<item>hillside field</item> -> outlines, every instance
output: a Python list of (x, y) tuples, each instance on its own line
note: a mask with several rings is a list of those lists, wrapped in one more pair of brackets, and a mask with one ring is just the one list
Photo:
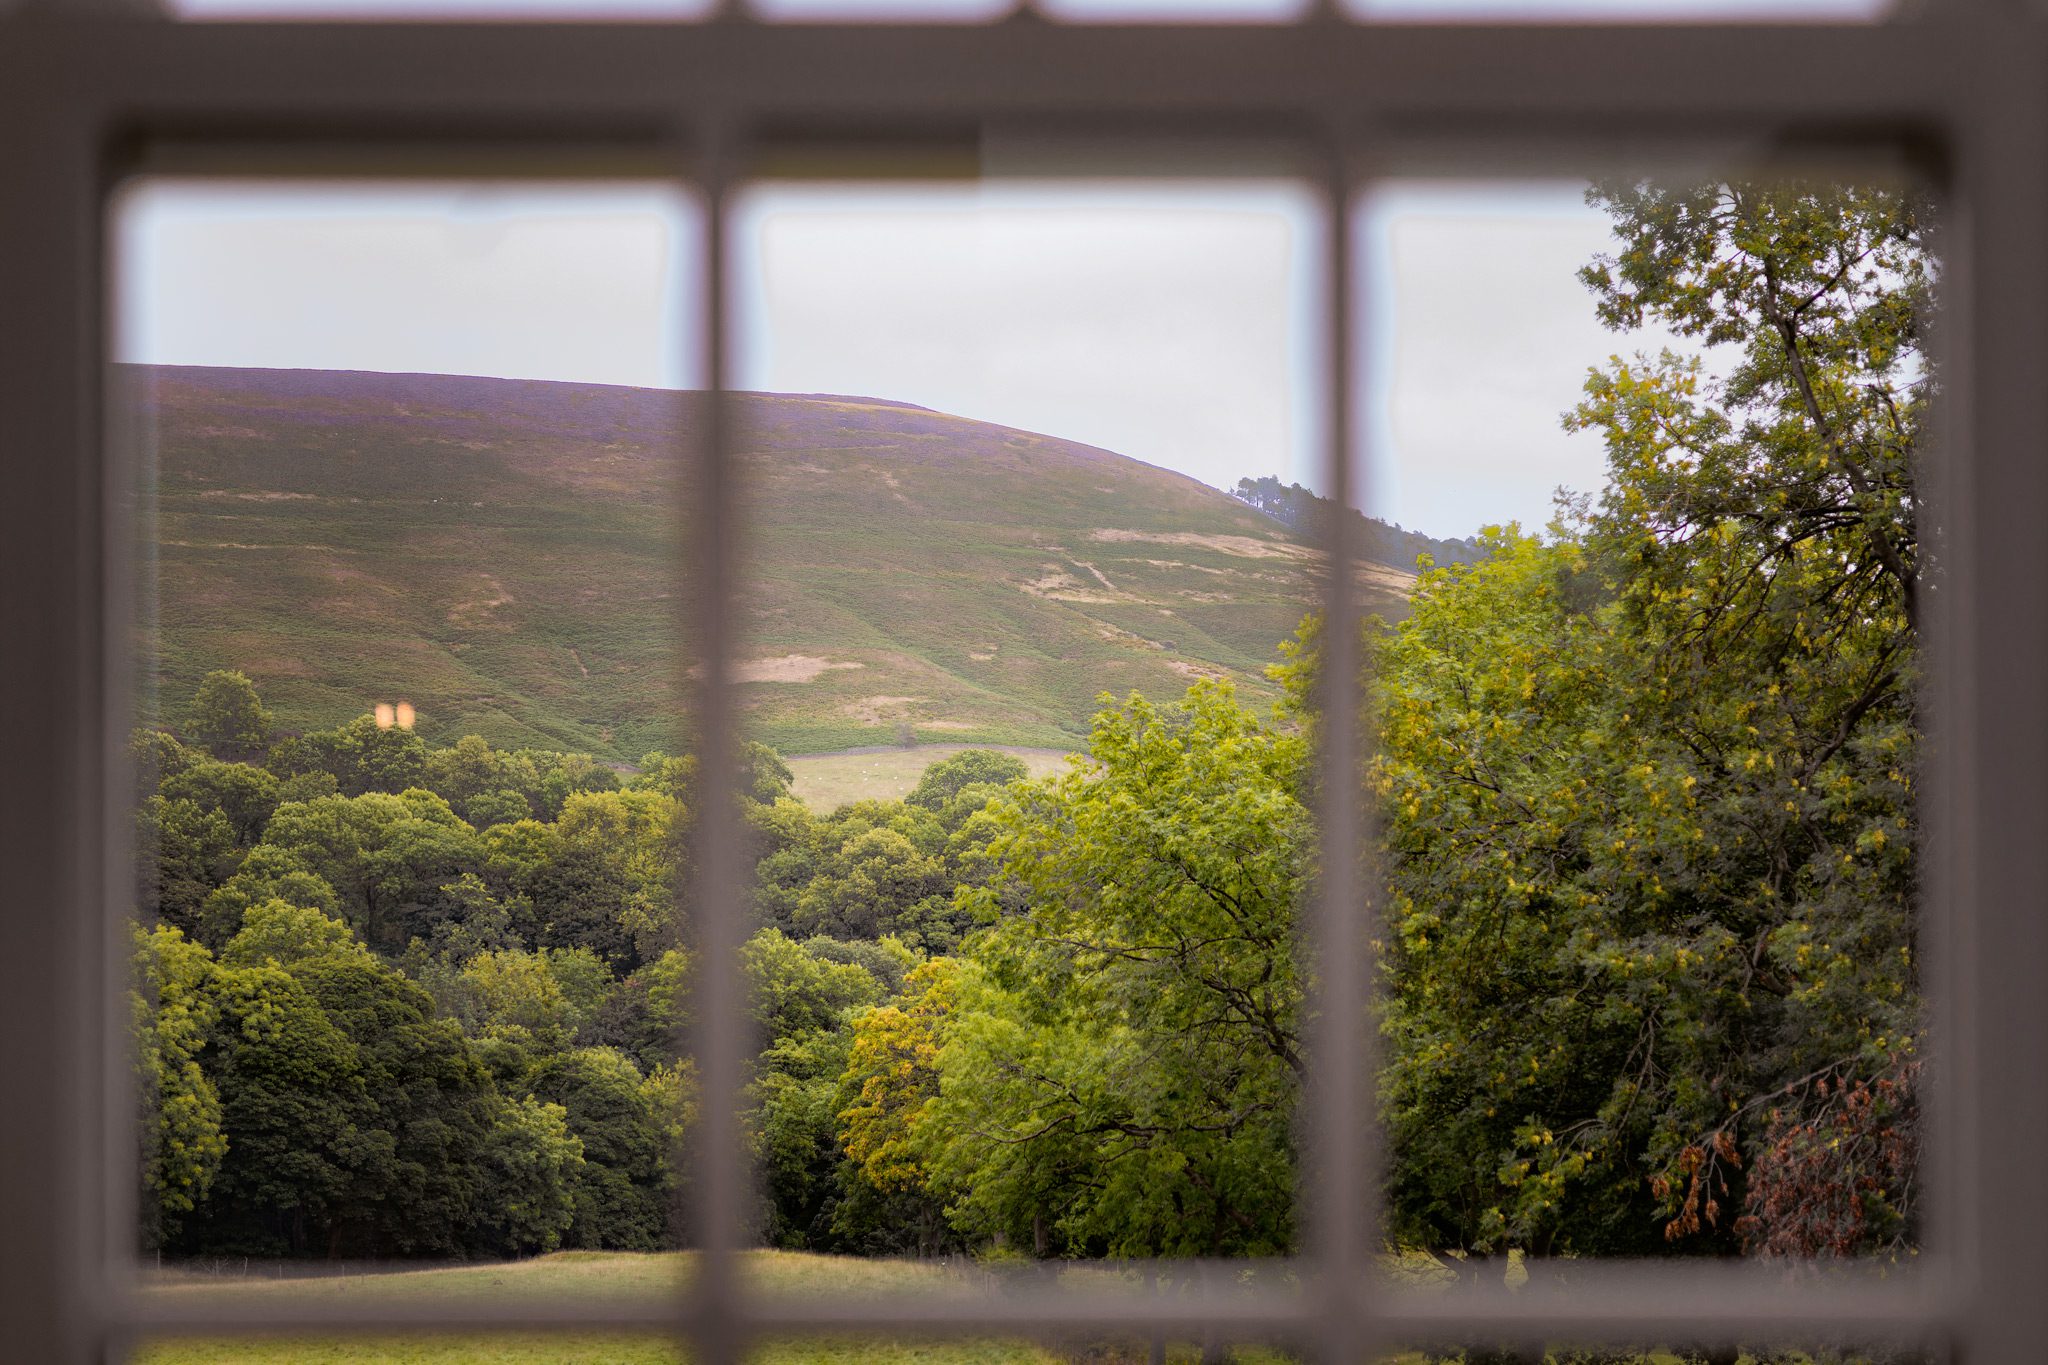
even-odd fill
[[(786, 761), (794, 776), (791, 793), (821, 814), (859, 800), (900, 800), (912, 791), (928, 767), (971, 746), (952, 744), (901, 748), (871, 749), (789, 756)], [(1033, 779), (1065, 770), (1070, 752), (1061, 749), (996, 746), (1024, 761)]]
[[(702, 426), (704, 394), (434, 375), (179, 368), (127, 369), (128, 399), (152, 433), (140, 525), (157, 552), (146, 564), (142, 692), (172, 721), (208, 669), (246, 671), (287, 730), (331, 727), (384, 701), (411, 700), (431, 742), (476, 732), (497, 745), (583, 751), (619, 763), (680, 745), (678, 631), (691, 603), (684, 567), (689, 498), (679, 456)], [(1176, 696), (1194, 677), (1227, 677), (1255, 702), (1274, 695), (1264, 670), (1313, 604), (1324, 558), (1280, 523), (1204, 483), (1092, 447), (880, 399), (760, 394), (734, 396), (744, 521), (743, 637), (735, 667), (750, 735), (790, 754), (919, 741), (1079, 749), (1102, 693)], [(1398, 616), (1412, 577), (1396, 565), (1359, 566), (1368, 606)]]

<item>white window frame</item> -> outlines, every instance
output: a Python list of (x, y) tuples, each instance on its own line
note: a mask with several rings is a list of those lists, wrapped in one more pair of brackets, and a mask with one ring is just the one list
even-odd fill
[[(1973, 1363), (2048, 1360), (2048, 981), (2048, 275), (2048, 14), (2023, 0), (1952, 0), (1876, 25), (1367, 25), (1322, 8), (1299, 23), (1259, 26), (1059, 25), (1029, 14), (992, 25), (777, 26), (727, 12), (706, 23), (181, 23), (91, 0), (0, 1), (0, 764), (0, 1357), (43, 1365), (86, 1365), (163, 1332), (644, 1329), (678, 1332), (707, 1365), (736, 1360), (764, 1334), (857, 1331), (1047, 1335), (1089, 1329), (1280, 1337), (1333, 1361), (1427, 1340), (1760, 1341), (1891, 1335)], [(1780, 1282), (1743, 1263), (1576, 1265), (1570, 1284), (1427, 1298), (1398, 1294), (1372, 1273), (1369, 1095), (1365, 1002), (1363, 872), (1366, 820), (1349, 781), (1324, 783), (1325, 880), (1313, 924), (1325, 970), (1309, 1105), (1308, 1234), (1297, 1287), (1158, 1301), (1063, 1298), (1053, 1286), (982, 1300), (760, 1300), (736, 1276), (747, 1174), (736, 1119), (744, 1062), (737, 972), (704, 972), (696, 1037), (707, 1137), (692, 1154), (702, 1259), (691, 1290), (670, 1303), (202, 1305), (142, 1295), (129, 1265), (133, 1155), (118, 1003), (129, 874), (125, 850), (129, 525), (103, 391), (108, 299), (103, 205), (118, 179), (175, 147), (169, 166), (312, 173), (367, 166), (463, 171), (654, 164), (694, 187), (706, 206), (703, 329), (714, 375), (725, 375), (724, 205), (748, 157), (795, 133), (871, 129), (944, 139), (995, 125), (1062, 136), (1246, 134), (1290, 145), (1315, 171), (1334, 224), (1327, 236), (1327, 486), (1342, 497), (1352, 478), (1353, 210), (1366, 173), (1450, 154), (1493, 171), (1694, 141), (1733, 149), (1886, 143), (1919, 158), (1946, 197), (1943, 427), (1930, 466), (1945, 561), (1928, 653), (1939, 721), (1929, 747), (1927, 931), (1940, 1067), (1924, 1266), (1892, 1283)], [(733, 482), (715, 429), (694, 451), (693, 563), (705, 608), (679, 627), (700, 658), (725, 655), (739, 541)], [(728, 803), (706, 802), (699, 834), (698, 934), (706, 963), (734, 960), (744, 872)], [(733, 710), (727, 680), (713, 669), (691, 689), (707, 772), (725, 772)], [(1333, 694), (1323, 741), (1326, 772), (1355, 772), (1355, 706)], [(1329, 687), (1355, 678), (1355, 631), (1327, 633)], [(1355, 620), (1348, 574), (1328, 576), (1333, 621)]]

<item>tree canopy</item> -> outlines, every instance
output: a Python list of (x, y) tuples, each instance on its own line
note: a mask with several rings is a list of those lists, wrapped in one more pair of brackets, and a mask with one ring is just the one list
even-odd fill
[(1896, 1133), (1884, 1158), (1845, 1144), (1795, 1192), (1768, 1154), (1855, 1095), (1887, 1094), (1892, 1116), (1908, 1115), (1921, 1025), (1915, 959), (1916, 606), (1924, 579), (1911, 460), (1931, 378), (1917, 341), (1930, 273), (1916, 204), (1892, 193), (1795, 186), (1613, 184), (1591, 193), (1613, 216), (1621, 249), (1585, 272), (1604, 318), (1622, 328), (1652, 319), (1725, 348), (1722, 378), (1693, 358), (1621, 359), (1592, 378), (1569, 422), (1605, 439), (1611, 480), (1599, 503), (1568, 506), (1547, 540), (1504, 529), (1484, 563), (1425, 574), (1411, 615), (1378, 650), (1376, 786), (1388, 844), (1386, 1102), (1397, 1235), (1430, 1248), (1585, 1255), (1780, 1248), (1814, 1241), (1799, 1226), (1830, 1216), (1822, 1190), (1856, 1190), (1861, 1213), (1827, 1239), (1839, 1253), (1899, 1248), (1911, 1235), (1911, 1188)]

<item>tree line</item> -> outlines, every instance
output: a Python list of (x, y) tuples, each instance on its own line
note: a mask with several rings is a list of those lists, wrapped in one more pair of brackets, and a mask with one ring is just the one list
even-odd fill
[[(278, 738), (248, 678), (225, 670), (204, 679), (180, 731), (142, 730), (134, 740), (140, 842), (134, 1014), (143, 1097), (144, 1244), (176, 1255), (514, 1255), (564, 1246), (652, 1250), (681, 1240), (672, 1158), (693, 1113), (693, 1067), (680, 1048), (693, 963), (677, 897), (695, 782), (693, 760), (655, 753), (626, 775), (581, 755), (493, 748), (475, 735), (440, 749), (365, 716), (328, 731)], [(742, 955), (762, 1044), (755, 1115), (770, 1195), (762, 1208), (763, 1235), (797, 1246), (894, 1236), (843, 1218), (835, 1231), (808, 1143), (832, 1141), (844, 1062), (831, 1051), (853, 1012), (888, 999), (923, 960), (954, 947), (974, 921), (954, 891), (984, 876), (985, 804), (1024, 767), (1009, 755), (971, 750), (931, 768), (906, 802), (864, 802), (821, 816), (788, 796), (789, 770), (768, 749), (748, 745), (739, 779), (757, 874), (752, 905), (760, 926)]]
[[(1348, 509), (1353, 553), (1369, 561), (1410, 568), (1426, 555), (1431, 566), (1474, 562), (1486, 552), (1478, 537), (1437, 539), (1367, 515), (1355, 509)], [(1276, 476), (1268, 475), (1256, 479), (1241, 478), (1231, 494), (1316, 544), (1326, 538), (1336, 504), (1297, 483), (1282, 484)]]

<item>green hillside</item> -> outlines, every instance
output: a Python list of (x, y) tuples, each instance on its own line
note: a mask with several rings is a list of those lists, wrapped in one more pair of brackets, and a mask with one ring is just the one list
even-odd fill
[[(331, 726), (384, 700), (412, 700), (430, 740), (478, 732), (497, 744), (583, 750), (622, 761), (674, 743), (675, 632), (689, 601), (677, 456), (702, 416), (702, 395), (576, 384), (379, 373), (166, 368), (128, 372), (155, 430), (156, 639), (144, 651), (150, 684), (175, 708), (209, 668), (242, 668), (288, 728)], [(880, 400), (747, 394), (737, 400), (747, 539), (742, 694), (754, 737), (795, 754), (902, 740), (1075, 747), (1101, 691), (1176, 694), (1193, 676), (1228, 675), (1254, 696), (1271, 693), (1261, 671), (1312, 603), (1321, 558), (1278, 523), (1200, 482), (1092, 447)], [(1390, 567), (1361, 573), (1371, 599), (1398, 613), (1408, 576)]]

